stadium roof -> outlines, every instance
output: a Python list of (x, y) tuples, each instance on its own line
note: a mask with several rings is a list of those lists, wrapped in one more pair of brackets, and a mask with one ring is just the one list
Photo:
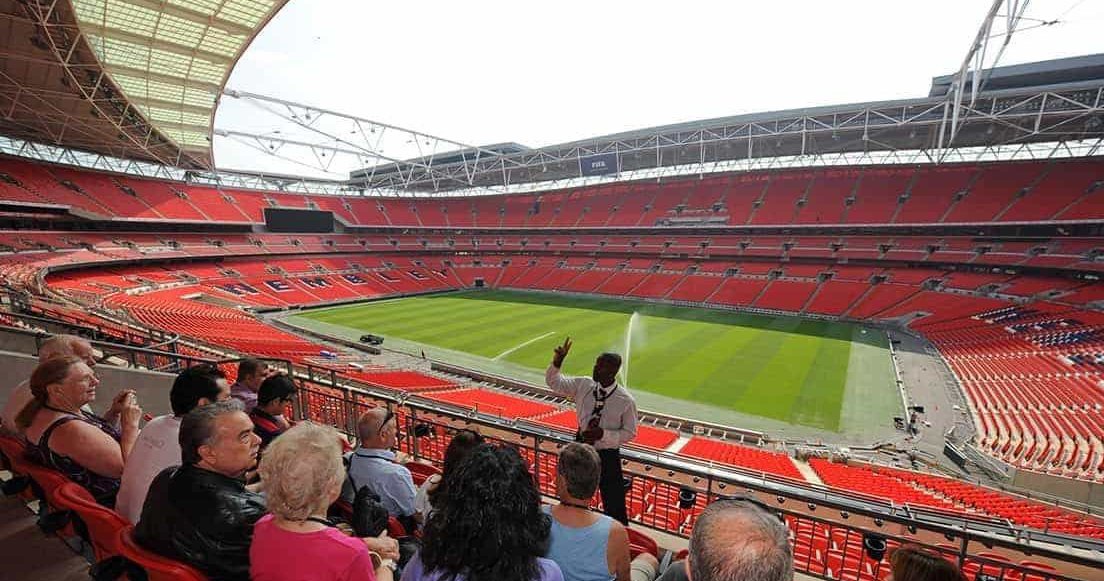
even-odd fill
[(255, 35), (288, 0), (0, 0), (0, 107), (6, 114), (0, 121), (0, 132), (14, 137), (125, 158), (152, 161), (185, 168), (211, 167), (211, 127), (219, 96), (236, 61)]
[(495, 156), (439, 155), (372, 167), (350, 174), (350, 183), (365, 188), (400, 188), (424, 192), (459, 190), (465, 187), (494, 187), (580, 178), (584, 162), (604, 156), (614, 173), (682, 167), (701, 167), (703, 172), (724, 163), (862, 154), (912, 152), (929, 161), (950, 150), (1028, 148), (1036, 144), (1059, 144), (1090, 140), (1099, 145), (1104, 138), (1104, 54), (985, 69), (985, 85), (975, 101), (963, 104), (960, 130), (950, 139), (942, 133), (953, 107), (946, 95), (950, 77), (933, 78), (932, 95), (911, 99), (813, 107), (733, 116), (636, 130)]

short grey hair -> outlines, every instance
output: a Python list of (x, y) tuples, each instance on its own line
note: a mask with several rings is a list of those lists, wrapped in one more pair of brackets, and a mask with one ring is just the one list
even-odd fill
[(267, 447), (259, 466), (259, 470), (267, 497), (266, 505), (269, 511), (283, 518), (294, 521), (302, 521), (319, 511), (323, 511), (336, 499), (329, 495), (338, 491), (345, 478), (345, 473), (338, 433), (334, 428), (303, 421), (282, 434)]
[(560, 452), (557, 467), (558, 474), (563, 477), (568, 493), (574, 498), (585, 500), (593, 496), (599, 484), (601, 469), (599, 455), (592, 446), (581, 443), (573, 442), (564, 447)]
[(689, 565), (692, 581), (740, 581), (752, 579), (759, 581), (792, 581), (794, 575), (792, 554), (788, 530), (778, 517), (751, 502), (733, 499), (716, 501), (705, 508), (694, 525), (689, 545), (690, 549)]
[(230, 399), (225, 401), (217, 402), (195, 408), (184, 416), (181, 423), (178, 440), (181, 450), (182, 465), (193, 465), (200, 462), (199, 447), (210, 444), (215, 436), (215, 425), (217, 418), (228, 414), (245, 411), (242, 403), (236, 399)]

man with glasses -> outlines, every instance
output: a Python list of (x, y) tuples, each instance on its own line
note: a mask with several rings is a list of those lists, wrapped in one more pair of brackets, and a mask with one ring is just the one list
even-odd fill
[(365, 486), (376, 494), (390, 515), (396, 517), (410, 533), (417, 527), (419, 517), (415, 505), (417, 491), (410, 472), (393, 450), (397, 446), (398, 422), (393, 412), (385, 406), (379, 406), (363, 413), (358, 420), (356, 427), (361, 446), (350, 456), (348, 479), (342, 498), (351, 503), (355, 496), (355, 491)]
[(283, 415), (286, 408), (293, 400), (296, 389), (293, 381), (287, 375), (273, 375), (264, 380), (261, 384), (257, 393), (257, 405), (248, 413), (254, 425), (254, 431), (262, 440), (261, 446), (262, 450), (274, 439), (288, 429), (290, 425)]
[(753, 579), (759, 581), (792, 581), (794, 576), (792, 551), (787, 526), (764, 504), (752, 498), (735, 497), (717, 500), (706, 507), (694, 524), (689, 544), (689, 554), (685, 562), (676, 562), (667, 569), (658, 581), (743, 581)]

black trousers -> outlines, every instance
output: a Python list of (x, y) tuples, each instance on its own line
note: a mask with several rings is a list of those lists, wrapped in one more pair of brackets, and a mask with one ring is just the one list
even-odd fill
[(601, 462), (601, 472), (599, 488), (605, 514), (625, 525), (628, 524), (625, 499), (626, 493), (622, 471), (621, 460), (619, 449), (603, 449), (598, 451)]

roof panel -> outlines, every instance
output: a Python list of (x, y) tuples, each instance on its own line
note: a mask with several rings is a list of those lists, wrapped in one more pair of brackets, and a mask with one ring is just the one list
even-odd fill
[(285, 4), (287, 0), (72, 0), (79, 25), (105, 69), (152, 125), (182, 148), (205, 151), (209, 158), (210, 136), (193, 128), (211, 126), (218, 95), (242, 51), (268, 19)]

